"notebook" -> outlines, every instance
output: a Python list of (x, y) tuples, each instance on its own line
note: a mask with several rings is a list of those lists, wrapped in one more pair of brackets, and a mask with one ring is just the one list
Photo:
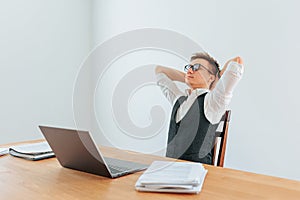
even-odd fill
[(89, 132), (85, 131), (69, 129), (43, 126), (38, 126), (49, 144), (60, 164), (64, 167), (81, 171), (94, 174), (111, 178), (115, 178), (132, 173), (146, 169), (149, 166), (144, 164), (111, 158), (104, 158), (102, 154), (98, 148)]
[(0, 148), (0, 156), (8, 154), (8, 148)]
[(54, 154), (54, 153), (47, 142), (41, 142), (37, 143), (29, 144), (14, 146), (9, 148), (9, 154), (14, 156), (30, 160), (34, 160), (34, 161), (52, 157), (56, 156)]

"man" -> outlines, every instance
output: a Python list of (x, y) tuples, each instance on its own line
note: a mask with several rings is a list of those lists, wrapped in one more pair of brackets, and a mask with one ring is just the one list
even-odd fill
[[(229, 60), (220, 72), (219, 66), (216, 60), (211, 57), (208, 53), (196, 53), (191, 58), (190, 64), (186, 65), (184, 69), (186, 73), (166, 67), (161, 66), (157, 66), (155, 70), (158, 84), (166, 97), (173, 106), (170, 122), (168, 137), (167, 153), (165, 154), (169, 157), (204, 163), (208, 164), (212, 164), (213, 148), (215, 137), (215, 132), (221, 119), (227, 108), (230, 102), (234, 88), (238, 83), (242, 76), (244, 70), (242, 58), (238, 57)], [(189, 87), (184, 93), (180, 90), (173, 81), (185, 82)]]

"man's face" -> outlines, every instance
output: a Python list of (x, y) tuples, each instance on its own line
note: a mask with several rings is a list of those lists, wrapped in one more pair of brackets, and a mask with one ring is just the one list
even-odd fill
[(197, 71), (193, 71), (191, 67), (186, 73), (185, 78), (186, 85), (187, 83), (192, 89), (201, 88), (205, 88), (209, 89), (210, 84), (215, 80), (215, 75), (211, 74), (208, 70), (212, 71), (211, 67), (208, 61), (199, 58), (194, 60), (190, 63), (191, 65), (200, 64), (205, 67), (200, 67)]

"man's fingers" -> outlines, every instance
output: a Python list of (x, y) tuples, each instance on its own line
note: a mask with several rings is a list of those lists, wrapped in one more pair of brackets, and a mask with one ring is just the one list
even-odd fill
[(234, 58), (234, 60), (235, 61), (240, 64), (243, 64), (243, 61), (241, 57), (238, 57)]

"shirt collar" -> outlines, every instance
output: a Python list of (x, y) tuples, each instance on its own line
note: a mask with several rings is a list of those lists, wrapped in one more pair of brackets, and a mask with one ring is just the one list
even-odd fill
[(194, 90), (193, 90), (191, 94), (189, 93), (189, 89), (187, 89), (185, 90), (185, 94), (188, 96), (194, 94), (197, 96), (198, 96), (210, 91), (209, 89), (203, 88), (198, 88)]

